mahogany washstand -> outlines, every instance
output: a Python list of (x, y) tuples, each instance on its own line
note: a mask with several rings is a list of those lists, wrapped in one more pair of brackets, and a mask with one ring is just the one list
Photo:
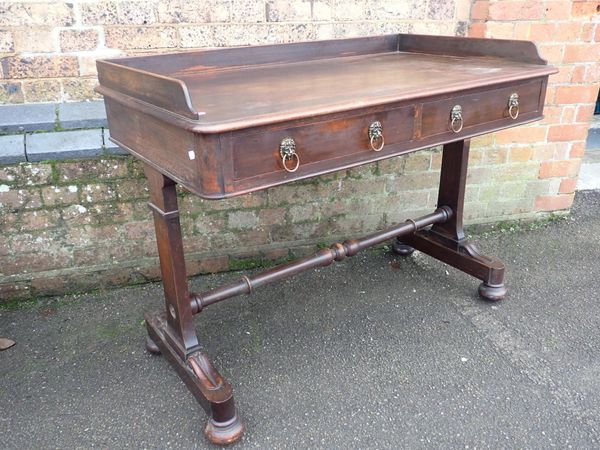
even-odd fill
[[(404, 256), (416, 249), (482, 280), (478, 293), (488, 301), (505, 298), (504, 265), (499, 259), (483, 255), (465, 239), (462, 221), (470, 137), (541, 119), (548, 76), (557, 71), (541, 58), (532, 42), (400, 34), (396, 35), (276, 45), (230, 48), (97, 61), (100, 92), (105, 100), (111, 139), (143, 162), (150, 189), (150, 207), (153, 213), (166, 303), (165, 311), (145, 314), (149, 336), (146, 349), (165, 356), (210, 417), (204, 432), (213, 443), (226, 444), (240, 439), (244, 429), (234, 405), (231, 385), (218, 373), (198, 342), (192, 318), (206, 306), (315, 267), (329, 265), (368, 247), (394, 238), (393, 250)], [(372, 162), (443, 144), (438, 206), (434, 212), (361, 238), (338, 243), (311, 256), (242, 279), (229, 285), (198, 294), (189, 293), (175, 187), (178, 183), (204, 199), (221, 199)]]

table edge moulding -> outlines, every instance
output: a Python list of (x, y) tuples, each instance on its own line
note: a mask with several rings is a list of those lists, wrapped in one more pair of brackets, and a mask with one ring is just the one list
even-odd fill
[[(142, 161), (150, 190), (150, 208), (153, 214), (165, 297), (165, 310), (144, 315), (148, 331), (147, 350), (164, 355), (209, 416), (204, 434), (215, 444), (229, 444), (239, 439), (245, 429), (234, 405), (232, 386), (218, 373), (197, 338), (192, 317), (210, 305), (316, 267), (328, 265), (391, 239), (394, 253), (409, 256), (415, 248), (481, 280), (478, 292), (482, 298), (493, 301), (505, 298), (504, 264), (495, 257), (484, 256), (465, 237), (462, 221), (470, 138), (542, 119), (548, 76), (558, 71), (541, 58), (534, 43), (525, 41), (399, 34), (381, 36), (272, 45), (226, 48), (97, 60), (99, 92), (104, 98), (112, 141)], [(360, 238), (350, 239), (303, 258), (259, 273), (242, 277), (234, 283), (200, 293), (189, 292), (176, 193), (177, 183), (202, 198), (218, 200), (385, 159), (443, 144), (442, 162), (437, 207), (433, 212)]]

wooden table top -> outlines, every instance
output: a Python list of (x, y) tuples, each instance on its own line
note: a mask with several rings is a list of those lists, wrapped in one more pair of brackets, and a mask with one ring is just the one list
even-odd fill
[(402, 52), (390, 52), (292, 63), (264, 65), (230, 69), (173, 73), (171, 76), (184, 82), (189, 91), (193, 107), (204, 115), (199, 119), (203, 124), (231, 128), (242, 128), (250, 124), (270, 123), (274, 120), (287, 120), (421, 97), (452, 92), (531, 77), (533, 73), (548, 74), (548, 67), (490, 57), (463, 57)]
[(420, 99), (549, 75), (557, 71), (541, 59), (534, 44), (524, 41), (414, 35), (390, 35), (373, 37), (264, 46), (216, 49), (98, 61), (100, 85), (99, 92), (124, 102), (133, 99), (153, 114), (160, 114), (156, 108), (181, 116), (180, 125), (200, 133), (217, 133), (407, 100)]

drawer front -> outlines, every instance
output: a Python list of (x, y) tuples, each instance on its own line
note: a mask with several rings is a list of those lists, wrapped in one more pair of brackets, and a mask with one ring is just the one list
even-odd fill
[[(539, 108), (542, 91), (542, 79), (502, 88), (493, 89), (476, 93), (458, 96), (446, 99), (423, 103), (422, 112), (421, 137), (425, 138), (445, 133), (456, 134), (468, 134), (473, 128), (499, 121), (507, 126), (525, 119), (532, 113), (536, 113)], [(516, 106), (509, 112), (509, 105), (511, 98), (515, 93), (518, 97), (518, 116)], [(460, 106), (460, 118), (455, 112), (453, 124), (453, 108)]]
[[(319, 163), (362, 153), (384, 154), (390, 145), (411, 140), (414, 133), (414, 105), (357, 116), (352, 116), (338, 119), (283, 128), (270, 128), (255, 132), (233, 133), (224, 145), (230, 148), (233, 161), (233, 176), (235, 180), (245, 179), (264, 174), (279, 172), (285, 173), (280, 148), (281, 141), (286, 138), (293, 138), (298, 161), (292, 156), (287, 162), (288, 168), (293, 168), (298, 163), (298, 174), (317, 169)], [(369, 127), (376, 121), (380, 122), (385, 143), (383, 150), (378, 153), (372, 149), (369, 134)], [(382, 144), (377, 138), (374, 142), (375, 149)]]

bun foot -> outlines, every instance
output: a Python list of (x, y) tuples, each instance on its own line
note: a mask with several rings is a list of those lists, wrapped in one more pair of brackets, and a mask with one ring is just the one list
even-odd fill
[(506, 295), (507, 291), (504, 284), (496, 285), (489, 285), (482, 281), (478, 288), (478, 292), (481, 297), (487, 300), (492, 301), (499, 301), (504, 299)]
[(410, 246), (405, 244), (398, 240), (395, 240), (392, 244), (392, 249), (395, 254), (402, 256), (408, 256), (412, 254), (413, 253), (415, 249), (414, 248)]
[(211, 417), (208, 421), (204, 431), (207, 438), (213, 443), (217, 445), (226, 445), (231, 444), (240, 439), (244, 432), (244, 426), (236, 413), (233, 418), (225, 422), (217, 422)]
[(148, 336), (147, 335), (146, 340), (145, 347), (148, 352), (152, 354), (157, 355), (161, 354), (161, 352), (159, 348), (153, 340)]

